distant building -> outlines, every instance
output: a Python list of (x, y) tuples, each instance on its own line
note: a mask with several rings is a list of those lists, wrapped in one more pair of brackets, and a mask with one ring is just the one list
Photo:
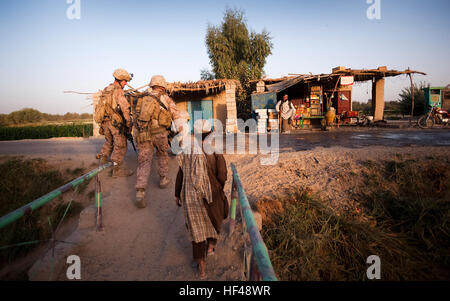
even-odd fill
[(237, 132), (237, 119), (236, 96), (236, 90), (240, 85), (238, 81), (234, 80), (209, 80), (190, 83), (175, 83), (169, 84), (169, 93), (177, 105), (180, 109), (189, 113), (191, 128), (194, 122), (194, 111), (201, 112), (201, 115), (197, 112), (197, 117), (201, 116), (202, 119), (209, 119), (213, 118), (222, 122), (224, 132), (228, 132), (233, 133)]
[(387, 67), (380, 67), (376, 69), (363, 70), (350, 69), (343, 67), (335, 67), (330, 74), (305, 74), (285, 77), (278, 79), (264, 79), (253, 81), (252, 84), (255, 85), (255, 90), (251, 97), (252, 99), (252, 110), (263, 109), (274, 109), (277, 101), (281, 100), (284, 94), (288, 94), (291, 101), (297, 106), (303, 105), (307, 108), (312, 118), (316, 116), (322, 116), (332, 107), (335, 109), (337, 114), (352, 111), (352, 88), (354, 82), (372, 81), (372, 113), (375, 122), (383, 119), (385, 101), (384, 96), (385, 77), (417, 73), (425, 75), (425, 73), (409, 70), (402, 71), (388, 70)]

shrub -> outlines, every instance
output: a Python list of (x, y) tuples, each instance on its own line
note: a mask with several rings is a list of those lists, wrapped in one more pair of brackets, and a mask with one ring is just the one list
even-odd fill
[(93, 135), (93, 124), (70, 124), (68, 125), (51, 125), (31, 127), (0, 127), (0, 140), (10, 140), (33, 139), (45, 139), (57, 137), (88, 137)]

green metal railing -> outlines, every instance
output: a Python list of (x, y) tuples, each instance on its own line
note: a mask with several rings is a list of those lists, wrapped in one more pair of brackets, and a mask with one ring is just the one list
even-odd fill
[[(96, 223), (97, 231), (101, 231), (103, 227), (102, 222), (101, 193), (101, 185), (98, 173), (114, 165), (111, 163), (107, 163), (72, 181), (33, 201), (22, 207), (0, 218), (0, 229), (10, 224), (24, 216), (28, 215), (62, 194), (72, 189), (73, 189), (73, 195), (78, 191), (79, 185), (86, 182), (95, 177), (95, 199), (97, 208)], [(49, 243), (46, 250), (43, 254), (45, 254), (51, 249), (53, 248), (51, 264), (50, 280), (54, 280), (54, 255), (56, 242), (57, 243), (75, 244), (73, 243), (57, 239), (56, 235), (63, 221), (66, 216), (73, 201), (73, 196), (65, 209), (66, 210), (55, 229), (53, 226), (49, 215), (47, 218), (51, 233), (51, 238), (49, 239), (29, 241), (0, 247), (0, 251), (6, 249), (47, 242)], [(39, 265), (43, 262), (39, 262)]]
[[(248, 231), (252, 247), (250, 263), (249, 261), (248, 263), (246, 254), (244, 254), (244, 264), (249, 271), (247, 277), (250, 280), (276, 281), (278, 280), (276, 276), (265, 244), (258, 229), (248, 200), (235, 165), (231, 164), (233, 175), (233, 179), (231, 197), (231, 205), (230, 212), (231, 210), (230, 235), (233, 233), (235, 226), (237, 200), (239, 200), (242, 215), (245, 221), (245, 228), (244, 233)], [(247, 246), (243, 249), (247, 252)]]
[[(94, 177), (100, 172), (107, 168), (112, 166), (112, 163), (108, 163), (70, 182), (37, 199), (18, 209), (0, 218), (0, 229), (6, 226), (19, 219), (25, 215), (28, 215), (57, 197), (73, 188), (78, 186), (88, 180)], [(98, 198), (98, 203), (100, 200)]]

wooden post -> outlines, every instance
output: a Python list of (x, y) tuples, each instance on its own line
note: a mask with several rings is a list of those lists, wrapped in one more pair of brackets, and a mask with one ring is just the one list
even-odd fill
[[(411, 87), (411, 94), (412, 102), (411, 115), (409, 123), (410, 128), (412, 124), (412, 120), (414, 117), (414, 97), (415, 91), (411, 73), (407, 74), (409, 75)], [(409, 67), (408, 70), (410, 70)]]
[(385, 100), (384, 95), (385, 85), (385, 81), (384, 77), (376, 77), (374, 80), (372, 87), (372, 105), (373, 121), (379, 121), (384, 119), (384, 114)]

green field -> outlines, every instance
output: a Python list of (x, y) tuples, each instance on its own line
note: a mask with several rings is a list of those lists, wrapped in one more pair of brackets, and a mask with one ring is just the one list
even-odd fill
[(93, 124), (74, 124), (56, 125), (30, 126), (20, 127), (0, 127), (0, 141), (12, 140), (33, 139), (45, 139), (59, 137), (88, 137), (93, 135)]

